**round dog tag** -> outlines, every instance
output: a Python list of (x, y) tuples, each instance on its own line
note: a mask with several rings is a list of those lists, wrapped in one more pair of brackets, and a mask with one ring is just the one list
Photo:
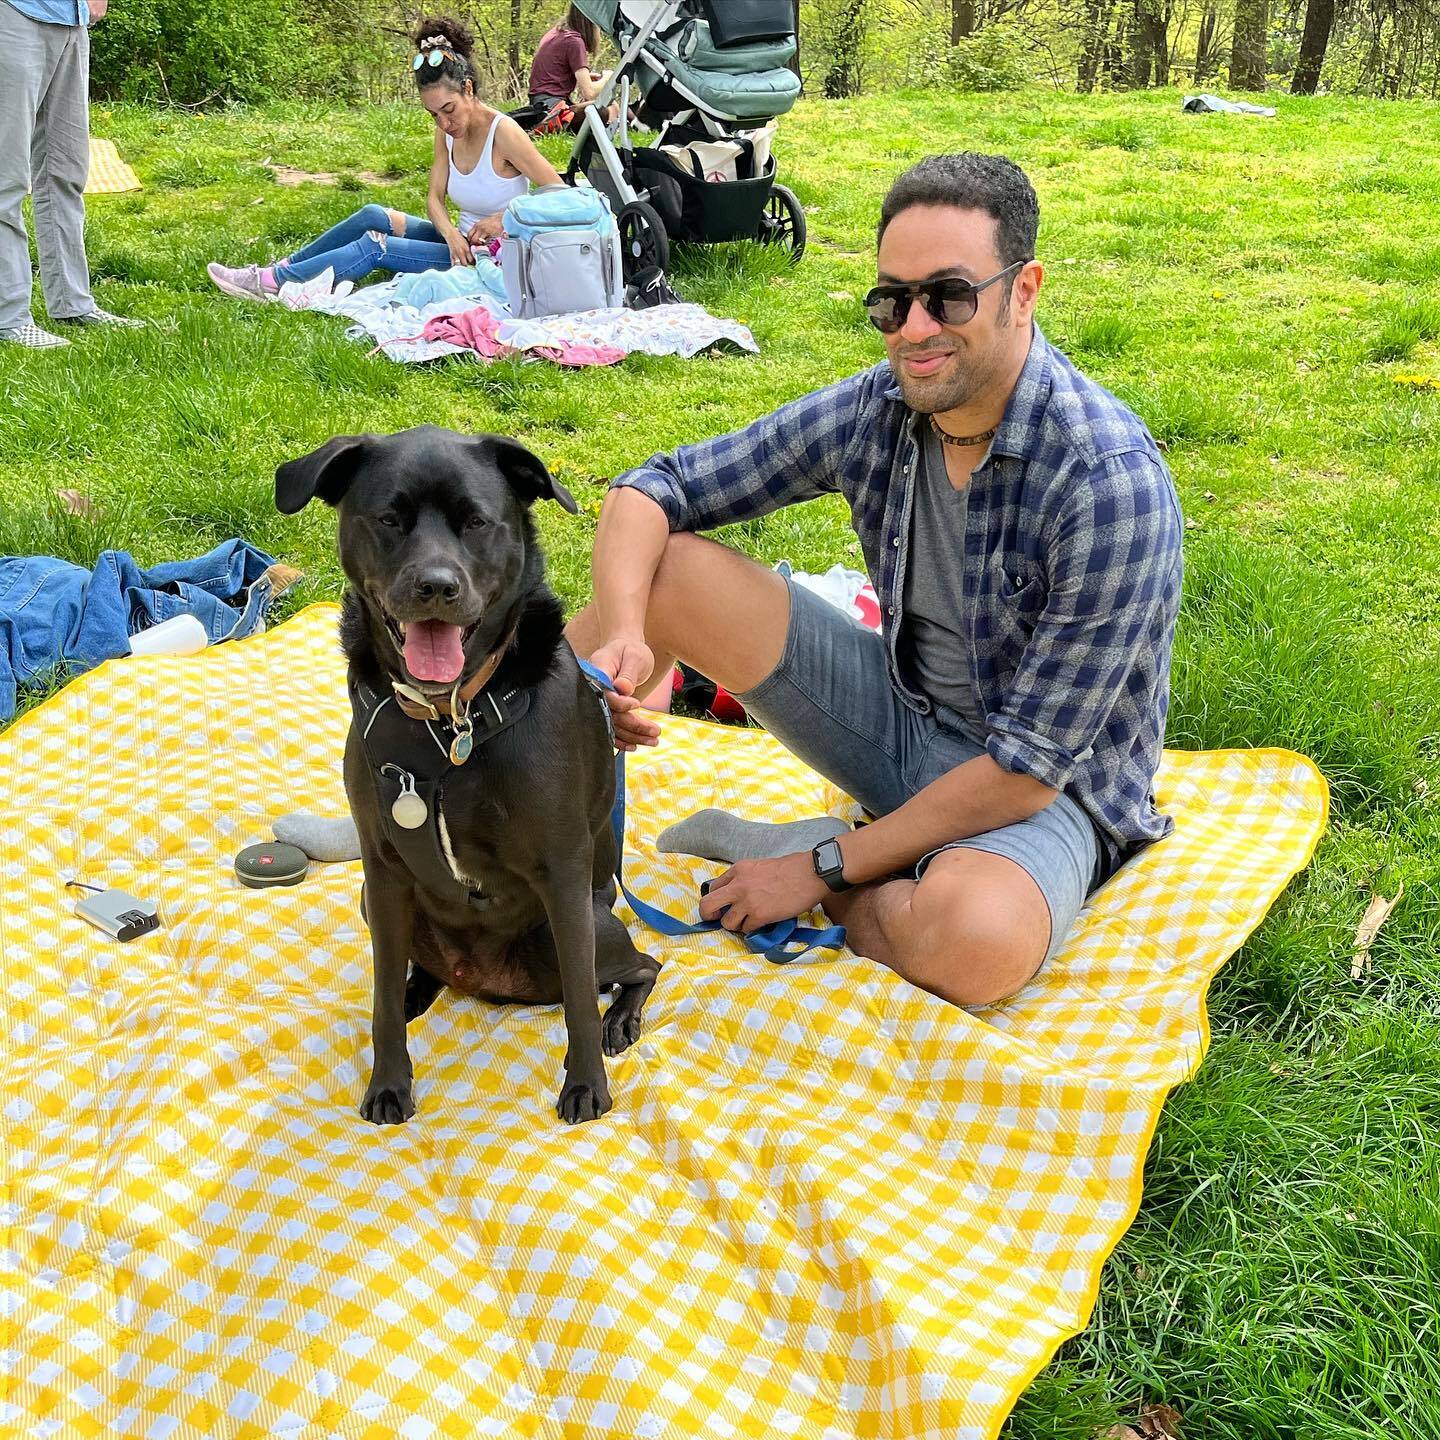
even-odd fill
[(428, 809), (423, 799), (412, 790), (405, 790), (397, 797), (392, 806), (392, 816), (396, 823), (403, 828), (411, 830), (422, 827), (428, 819)]
[(456, 733), (449, 751), (451, 762), (456, 765), (463, 765), (470, 757), (473, 751), (473, 736), (467, 729)]

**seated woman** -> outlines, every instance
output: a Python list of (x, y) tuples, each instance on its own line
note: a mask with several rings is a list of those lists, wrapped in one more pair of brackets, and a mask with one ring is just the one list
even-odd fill
[[(226, 294), (263, 301), (273, 299), (284, 282), (310, 280), (330, 267), (336, 281), (361, 279), (373, 270), (407, 273), (475, 263), (475, 250), (499, 235), (505, 205), (530, 186), (561, 184), (561, 178), (517, 124), (476, 97), (472, 33), (460, 21), (427, 17), (413, 31), (417, 50), (412, 67), (422, 104), (435, 120), (434, 153), (427, 199), (428, 220), (373, 204), (367, 205), (289, 257), (267, 266), (226, 267), (213, 262), (206, 267), (212, 281)], [(459, 209), (459, 225), (452, 221), (447, 201)]]
[[(542, 38), (533, 58), (528, 87), (530, 102), (545, 107), (547, 113), (557, 106), (573, 105), (577, 124), (585, 108), (598, 97), (607, 76), (592, 71), (590, 62), (598, 47), (600, 34), (596, 25), (571, 3), (563, 21), (550, 29)], [(606, 123), (612, 122), (618, 113), (618, 103), (613, 103), (605, 112)]]

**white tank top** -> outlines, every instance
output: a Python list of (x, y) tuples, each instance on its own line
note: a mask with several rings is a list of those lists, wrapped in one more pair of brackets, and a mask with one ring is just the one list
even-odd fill
[(448, 195), (460, 210), (459, 229), (464, 235), (479, 218), (501, 212), (511, 199), (528, 191), (529, 183), (524, 176), (502, 177), (496, 171), (492, 161), (492, 155), (496, 133), (507, 117), (500, 115), (492, 122), (482, 153), (473, 170), (467, 173), (458, 169), (453, 158), (453, 137), (446, 133), (445, 140), (450, 160)]

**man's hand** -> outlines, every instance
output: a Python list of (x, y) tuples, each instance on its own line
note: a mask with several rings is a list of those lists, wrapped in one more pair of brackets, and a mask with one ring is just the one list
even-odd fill
[(108, 10), (108, 0), (88, 0), (89, 20), (93, 24), (103, 18)]
[(452, 265), (474, 266), (475, 260), (469, 241), (457, 230), (453, 230), (446, 238), (451, 257)]
[(816, 874), (810, 852), (798, 852), (775, 859), (749, 860), (737, 863), (711, 883), (708, 894), (701, 898), (700, 913), (707, 920), (719, 918), (723, 928), (747, 934), (777, 921), (794, 918), (818, 906), (830, 891)]
[(640, 745), (654, 746), (658, 744), (661, 728), (643, 709), (635, 692), (639, 684), (651, 676), (655, 662), (653, 653), (643, 641), (619, 639), (604, 644), (590, 656), (590, 663), (611, 677), (615, 688), (605, 696), (613, 717), (617, 749), (631, 752)]

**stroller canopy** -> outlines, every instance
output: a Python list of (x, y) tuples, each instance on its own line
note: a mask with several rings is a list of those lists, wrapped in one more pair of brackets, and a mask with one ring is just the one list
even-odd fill
[(792, 0), (577, 0), (578, 8), (611, 36), (624, 53), (640, 34), (650, 32), (635, 60), (635, 79), (646, 101), (656, 108), (673, 112), (693, 108), (718, 120), (762, 123), (789, 111), (800, 93), (800, 78), (786, 67), (795, 54)]

